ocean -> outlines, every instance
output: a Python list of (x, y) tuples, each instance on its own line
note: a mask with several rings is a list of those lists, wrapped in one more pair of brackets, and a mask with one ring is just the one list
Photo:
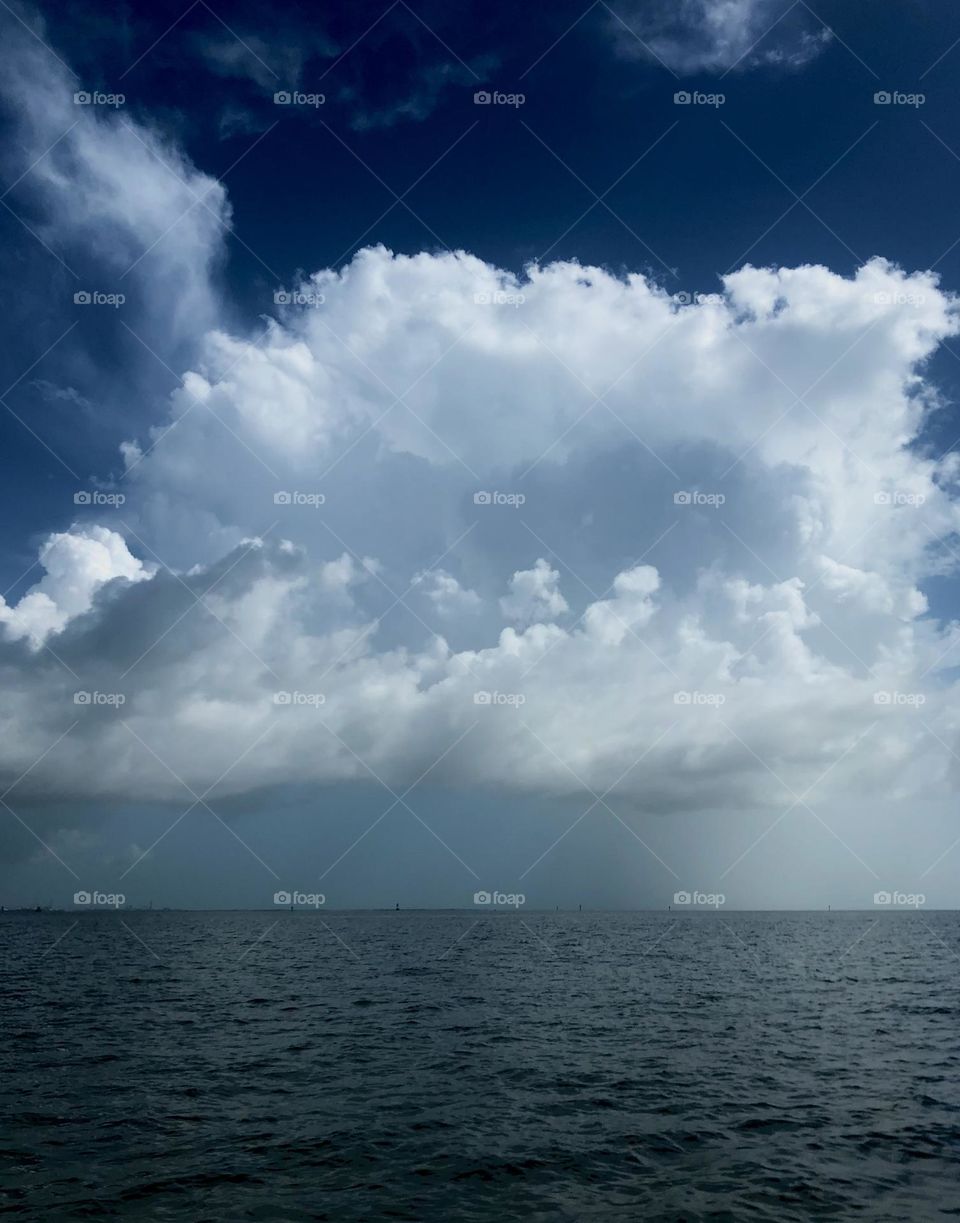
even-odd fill
[(20, 1220), (429, 1220), (936, 1220), (960, 1216), (960, 913), (924, 911), (861, 913), (426, 911), (376, 912), (120, 912), (1, 915), (3, 1136), (0, 1211)]

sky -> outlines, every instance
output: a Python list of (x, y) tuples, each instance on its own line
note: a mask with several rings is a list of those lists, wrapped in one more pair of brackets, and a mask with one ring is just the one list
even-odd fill
[(0, 904), (271, 907), (296, 893), (305, 906), (603, 908), (856, 908), (960, 905), (958, 781), (960, 264), (960, 13), (943, 1), (627, 0), (526, 11), (508, 4), (358, 3), (315, 11), (292, 4), (25, 5), (0, 10), (2, 317), (0, 628)]

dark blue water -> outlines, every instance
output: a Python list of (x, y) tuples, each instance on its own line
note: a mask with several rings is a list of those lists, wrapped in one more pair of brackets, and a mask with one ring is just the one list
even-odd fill
[(0, 1210), (20, 1219), (217, 1220), (933, 1220), (960, 1215), (960, 914), (945, 913), (823, 914), (262, 913), (129, 913), (1, 916), (3, 1129)]

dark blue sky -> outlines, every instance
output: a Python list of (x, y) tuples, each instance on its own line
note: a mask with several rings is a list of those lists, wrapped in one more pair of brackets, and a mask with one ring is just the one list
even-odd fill
[[(653, 250), (692, 288), (707, 288), (750, 247), (754, 262), (820, 261), (845, 269), (879, 251), (907, 266), (930, 267), (957, 238), (951, 205), (960, 165), (923, 124), (956, 150), (960, 141), (956, 55), (935, 62), (960, 35), (960, 13), (947, 3), (825, 3), (816, 13), (837, 35), (823, 52), (797, 70), (739, 65), (729, 72), (674, 73), (644, 54), (604, 5), (556, 4), (545, 14), (503, 5), (423, 5), (416, 16), (404, 5), (362, 4), (312, 11), (280, 6), (264, 30), (261, 9), (234, 4), (225, 19), (261, 56), (239, 47), (204, 3), (121, 7), (119, 20), (91, 17), (91, 9), (46, 12), (54, 45), (66, 48), (84, 87), (124, 91), (131, 111), (168, 124), (197, 165), (220, 177), (274, 122), (278, 126), (228, 176), (237, 233), (280, 276), (349, 259), (362, 229), (399, 252), (447, 244), (517, 271), (546, 252), (615, 268), (663, 270)], [(326, 94), (324, 107), (275, 110), (271, 93), (294, 84), (284, 50), (294, 44), (302, 55), (298, 87)], [(724, 92), (724, 107), (675, 109), (672, 94), (682, 87)], [(472, 94), (484, 86), (525, 95), (523, 107), (474, 108)], [(873, 106), (875, 90), (923, 91), (923, 108)], [(237, 287), (267, 273), (237, 242), (232, 253)], [(212, 44), (231, 46), (231, 77), (211, 70)], [(612, 212), (599, 205), (564, 238), (562, 233), (625, 172), (606, 200)], [(765, 239), (762, 231), (825, 174), (808, 198), (791, 212)], [(376, 218), (424, 174), (406, 201), (422, 221), (401, 205)], [(949, 280), (960, 268), (956, 249), (940, 265)], [(386, 116), (419, 105), (418, 118)], [(423, 81), (441, 75), (434, 97)], [(628, 168), (656, 141), (660, 144), (632, 170)], [(823, 28), (810, 12), (804, 24)], [(237, 130), (223, 134), (230, 115)]]
[[(217, 16), (205, 3), (42, 8), (51, 43), (75, 69), (78, 87), (125, 93), (125, 114), (163, 126), (208, 173), (226, 177), (235, 225), (222, 275), (230, 303), (251, 327), (275, 288), (302, 271), (346, 263), (358, 246), (380, 241), (399, 253), (458, 247), (518, 273), (531, 260), (574, 258), (618, 271), (646, 271), (677, 291), (715, 291), (718, 276), (737, 264), (821, 262), (842, 273), (880, 253), (909, 269), (935, 267), (949, 289), (960, 284), (960, 229), (955, 204), (960, 183), (960, 47), (960, 10), (941, 0), (877, 3), (822, 0), (814, 14), (799, 5), (731, 71), (674, 73), (647, 54), (604, 5), (555, 4), (546, 12), (504, 4), (408, 6), (367, 3), (318, 9), (280, 4), (265, 24), (260, 6), (235, 5)], [(99, 319), (89, 340), (106, 360), (95, 362), (68, 345), (40, 363), (10, 394), (11, 408), (85, 478), (116, 470), (116, 445), (176, 382), (157, 362), (148, 386), (130, 384), (124, 365), (137, 341)], [(4, 385), (10, 384), (71, 322), (73, 279), (9, 211), (0, 216), (6, 270)], [(61, 495), (77, 482), (19, 422), (4, 412), (0, 427), (10, 469), (0, 492), (5, 538), (2, 572), (10, 582), (23, 559), (24, 527), (42, 529), (69, 516)], [(103, 366), (117, 378), (116, 405), (77, 431), (75, 405), (44, 401), (34, 381), (69, 382), (83, 396), (102, 389)], [(799, 69), (753, 63), (792, 21), (805, 31), (834, 30), (830, 44)], [(273, 106), (273, 92), (298, 83), (301, 90), (325, 93), (322, 108)], [(680, 88), (724, 93), (724, 106), (677, 107), (672, 96)], [(524, 94), (522, 107), (473, 105), (473, 93), (483, 87)], [(10, 192), (8, 202), (28, 224), (33, 220), (30, 175)], [(924, 106), (875, 106), (875, 91), (923, 92)], [(951, 392), (957, 385), (955, 360), (940, 354), (936, 376)], [(6, 164), (11, 183), (26, 169), (8, 142)], [(960, 426), (950, 414), (937, 439), (949, 446)], [(622, 20), (644, 28), (626, 7)]]
[[(123, 6), (124, 21), (86, 23), (56, 10), (47, 14), (54, 43), (68, 48), (83, 86), (125, 91), (131, 111), (168, 123), (196, 163), (219, 177), (275, 122), (278, 126), (228, 175), (237, 233), (280, 276), (345, 260), (357, 248), (360, 229), (398, 251), (459, 246), (515, 271), (545, 252), (612, 267), (663, 269), (653, 250), (691, 287), (708, 287), (750, 247), (753, 261), (820, 261), (842, 268), (879, 251), (907, 266), (931, 266), (956, 239), (951, 204), (960, 165), (923, 126), (925, 122), (954, 150), (960, 142), (957, 68), (951, 55), (933, 64), (960, 34), (960, 15), (946, 3), (825, 3), (817, 11), (838, 35), (827, 49), (798, 71), (772, 68), (676, 76), (633, 44), (604, 6), (553, 5), (547, 17), (506, 6), (426, 5), (419, 15), (437, 34), (428, 32), (404, 5), (351, 4), (348, 15), (279, 8), (273, 49), (259, 9), (230, 8), (231, 29), (266, 41), (265, 62), (233, 43), (231, 77), (212, 72), (204, 48), (232, 40), (206, 6)], [(301, 47), (300, 89), (325, 93), (323, 108), (273, 109), (272, 92), (293, 85), (282, 49), (290, 42)], [(725, 93), (724, 107), (676, 110), (672, 94), (681, 86)], [(474, 108), (473, 93), (484, 86), (525, 94), (523, 107)], [(872, 94), (881, 89), (924, 92), (924, 108), (875, 108)], [(237, 243), (233, 251), (236, 286), (268, 273)], [(824, 174), (806, 202), (795, 209), (764, 239), (761, 232)], [(620, 221), (601, 205), (563, 237), (595, 198), (626, 174), (605, 199)], [(410, 102), (423, 106), (421, 118), (383, 118)], [(430, 73), (448, 74), (434, 97), (421, 97)], [(424, 174), (418, 186), (382, 220), (378, 216)], [(956, 250), (941, 264), (947, 278), (960, 267)], [(242, 130), (224, 135), (225, 116)], [(658, 141), (658, 146), (631, 171), (630, 166)]]

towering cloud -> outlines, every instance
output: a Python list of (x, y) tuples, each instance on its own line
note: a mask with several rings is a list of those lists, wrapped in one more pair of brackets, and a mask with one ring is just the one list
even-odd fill
[[(854, 792), (941, 794), (953, 767), (956, 625), (929, 611), (925, 587), (952, 566), (951, 541), (959, 527), (955, 459), (933, 459), (922, 443), (939, 396), (927, 373), (929, 359), (958, 329), (956, 303), (930, 273), (909, 273), (877, 257), (846, 277), (821, 266), (740, 268), (707, 297), (675, 299), (652, 279), (561, 261), (514, 276), (464, 252), (399, 256), (377, 245), (295, 284), (259, 331), (228, 324), (210, 280), (230, 214), (225, 191), (134, 119), (81, 112), (39, 174), (47, 236), (89, 245), (109, 267), (149, 250), (155, 292), (137, 324), (156, 337), (188, 335), (192, 356), (162, 416), (122, 439), (124, 504), (92, 507), (39, 548), (44, 577), (0, 608), (0, 667), (7, 696), (0, 742), (0, 780), (32, 806), (39, 827), (76, 820), (62, 798), (175, 799), (217, 785), (223, 794), (378, 777), (393, 787), (420, 777), (552, 797), (595, 788), (659, 813), (765, 805), (786, 786), (798, 797), (816, 783), (835, 802)], [(22, 121), (37, 150), (67, 119), (66, 80), (44, 67), (52, 95)]]

